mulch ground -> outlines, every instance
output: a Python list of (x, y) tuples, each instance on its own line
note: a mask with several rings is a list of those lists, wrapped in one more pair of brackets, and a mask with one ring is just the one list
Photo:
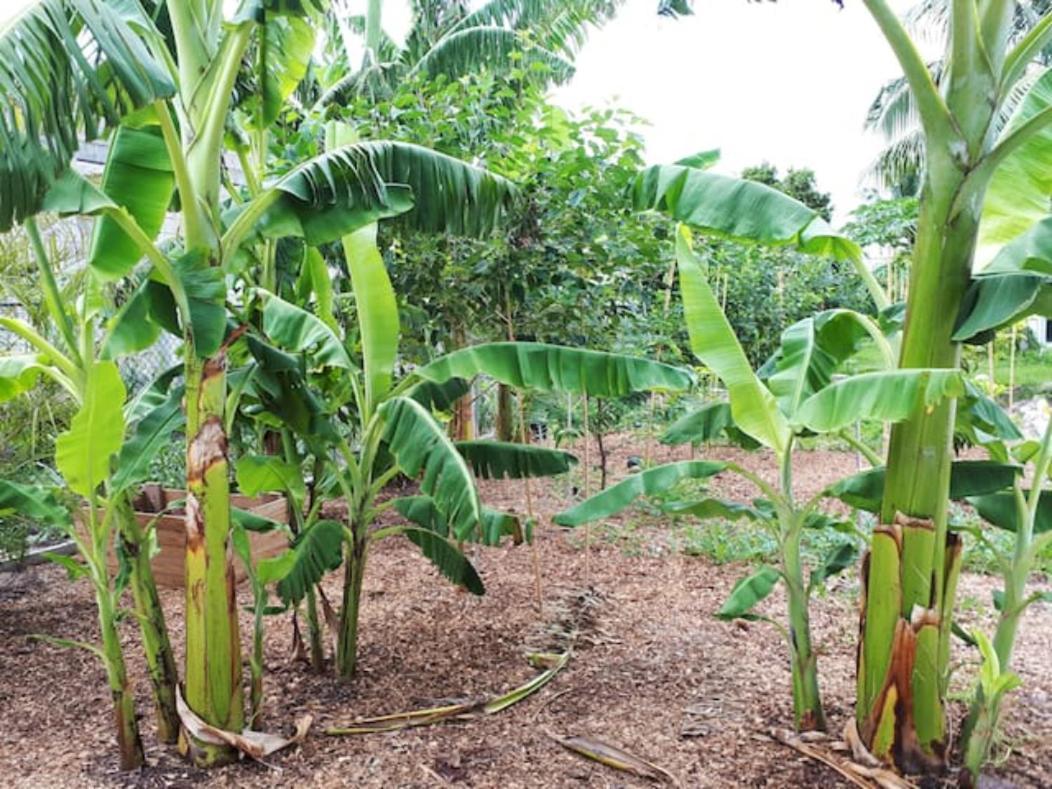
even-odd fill
[[(584, 735), (617, 745), (672, 772), (685, 787), (831, 787), (844, 785), (838, 775), (767, 737), (769, 729), (791, 725), (789, 673), (786, 649), (768, 626), (721, 623), (712, 616), (744, 569), (670, 551), (660, 526), (645, 526), (653, 549), (626, 551), (617, 541), (594, 539), (586, 552), (582, 533), (568, 534), (547, 523), (537, 534), (536, 548), (544, 579), (544, 613), (534, 607), (534, 579), (528, 545), (487, 550), (477, 559), (488, 593), (479, 599), (449, 587), (407, 541), (384, 541), (370, 554), (362, 612), (359, 675), (347, 684), (290, 660), (291, 626), (288, 615), (268, 620), (265, 729), (286, 730), (303, 713), (314, 714), (314, 728), (302, 746), (270, 757), (267, 764), (248, 763), (209, 772), (195, 770), (153, 740), (147, 685), (133, 620), (124, 621), (122, 631), (139, 702), (149, 766), (133, 775), (118, 772), (104, 671), (92, 655), (28, 638), (37, 633), (89, 641), (98, 633), (88, 584), (69, 582), (60, 568), (44, 566), (0, 578), (0, 784), (19, 787), (160, 786), (486, 787), (643, 786), (646, 782), (573, 755), (548, 736)], [(1015, 669), (1025, 681), (1011, 701), (1003, 759), (993, 774), (1004, 785), (1052, 787), (1052, 606), (1034, 607), (1021, 631)], [(504, 712), (474, 720), (359, 737), (328, 737), (322, 729), (361, 717), (486, 696), (521, 684), (537, 673), (524, 659), (525, 650), (544, 641), (547, 629), (584, 594), (595, 603), (579, 630), (570, 664), (543, 690)], [(838, 732), (853, 709), (857, 580), (849, 574), (813, 602), (813, 621), (827, 711)], [(802, 497), (855, 468), (854, 456), (831, 451), (799, 454), (796, 484)], [(959, 598), (983, 603), (961, 606), (964, 625), (991, 624), (986, 609), (995, 580), (967, 574)], [(485, 483), (482, 498), (493, 506), (523, 511), (523, 483)], [(565, 506), (565, 481), (533, 486), (537, 511), (550, 515)], [(639, 442), (621, 436), (613, 440), (610, 468), (619, 477)], [(181, 645), (181, 593), (166, 591), (162, 595), (175, 643)], [(715, 453), (768, 475), (763, 456), (724, 450)], [(725, 477), (714, 483), (720, 492), (747, 501), (754, 492)], [(960, 647), (957, 690), (963, 693), (973, 672), (970, 654)], [(658, 448), (654, 460), (684, 459), (685, 452)], [(330, 598), (338, 601), (340, 578), (333, 576), (324, 584)], [(776, 594), (765, 605), (779, 618), (785, 600)], [(251, 622), (246, 614), (241, 625), (246, 644)]]

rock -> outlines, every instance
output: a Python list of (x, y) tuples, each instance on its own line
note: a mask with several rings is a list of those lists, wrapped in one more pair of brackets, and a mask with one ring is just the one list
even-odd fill
[(1036, 397), (1031, 399), (1016, 403), (1011, 410), (1011, 415), (1026, 438), (1040, 440), (1044, 434), (1052, 417), (1052, 408), (1045, 397)]

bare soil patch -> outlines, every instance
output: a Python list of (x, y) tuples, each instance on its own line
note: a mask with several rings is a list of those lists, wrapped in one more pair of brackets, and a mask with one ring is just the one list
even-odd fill
[[(266, 729), (286, 729), (305, 711), (315, 715), (315, 727), (302, 747), (272, 757), (268, 765), (245, 764), (206, 773), (189, 767), (153, 739), (148, 687), (133, 620), (121, 627), (136, 687), (150, 767), (131, 775), (117, 772), (107, 691), (102, 669), (92, 655), (30, 639), (36, 633), (92, 641), (98, 632), (88, 584), (69, 582), (60, 568), (44, 566), (0, 577), (0, 783), (16, 787), (159, 786), (481, 787), (642, 786), (647, 783), (572, 755), (546, 734), (584, 735), (608, 741), (663, 767), (689, 787), (831, 787), (844, 785), (835, 773), (772, 741), (765, 733), (791, 721), (787, 654), (775, 633), (765, 626), (724, 624), (712, 616), (744, 569), (660, 550), (627, 553), (618, 544), (596, 541), (586, 553), (579, 535), (569, 534), (545, 522), (535, 541), (544, 579), (545, 611), (541, 617), (533, 605), (534, 580), (528, 545), (485, 551), (476, 558), (488, 592), (479, 599), (449, 587), (407, 541), (385, 541), (370, 555), (362, 613), (360, 674), (348, 684), (290, 661), (291, 617), (271, 617), (267, 634)], [(507, 711), (481, 719), (361, 737), (327, 737), (321, 730), (361, 717), (480, 697), (512, 688), (536, 674), (523, 656), (565, 604), (586, 589), (599, 600), (578, 637), (570, 664), (545, 689)], [(1007, 755), (995, 775), (1012, 786), (1052, 786), (1052, 606), (1034, 607), (1021, 633), (1016, 671), (1025, 679), (1008, 712)], [(835, 730), (852, 714), (857, 580), (849, 574), (813, 603), (826, 705)], [(855, 468), (854, 455), (816, 451), (800, 454), (795, 479), (802, 496)], [(969, 574), (961, 585), (961, 618), (966, 626), (989, 622), (988, 604), (995, 580)], [(484, 500), (494, 506), (524, 511), (523, 485), (517, 483), (484, 483)], [(548, 516), (565, 506), (566, 482), (534, 483), (535, 507)], [(637, 439), (613, 437), (610, 467), (615, 478), (625, 473), (628, 454), (642, 454)], [(176, 645), (182, 644), (179, 591), (161, 591)], [(721, 449), (708, 455), (734, 459), (766, 476), (763, 457)], [(714, 483), (720, 492), (747, 501), (754, 493), (725, 477)], [(653, 460), (684, 459), (688, 452), (652, 448)], [(339, 577), (325, 581), (330, 599), (339, 599)], [(957, 672), (956, 690), (964, 692), (970, 666)], [(768, 600), (769, 612), (781, 617), (782, 598)], [(246, 647), (251, 625), (247, 612), (241, 621)], [(647, 527), (662, 546), (660, 527)], [(960, 647), (956, 657), (969, 662), (971, 655)]]

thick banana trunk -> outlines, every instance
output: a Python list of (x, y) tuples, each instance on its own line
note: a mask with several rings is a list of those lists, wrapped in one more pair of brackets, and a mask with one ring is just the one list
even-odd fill
[[(956, 403), (950, 400), (892, 427), (887, 464), (887, 478), (880, 520), (865, 563), (858, 666), (857, 725), (872, 753), (908, 772), (933, 772), (944, 768), (946, 756), (946, 728), (944, 704), (952, 610), (961, 551), (959, 540), (947, 532), (947, 513)], [(978, 223), (975, 215), (963, 210), (951, 218), (953, 200), (943, 200), (941, 211), (934, 200), (925, 199), (919, 223), (900, 364), (901, 368), (958, 368), (961, 348), (950, 338), (969, 279)]]
[(176, 706), (177, 668), (166, 625), (165, 618), (155, 583), (146, 539), (129, 500), (125, 495), (118, 505), (118, 519), (120, 526), (120, 536), (125, 554), (130, 557), (132, 565), (130, 584), (153, 694), (158, 738), (161, 742), (171, 744), (177, 741), (180, 726)]
[[(238, 732), (244, 727), (244, 701), (241, 683), (241, 660), (234, 571), (229, 548), (230, 504), (226, 434), (223, 425), (226, 385), (226, 361), (223, 352), (202, 363), (190, 350), (186, 358), (187, 457), (186, 552), (186, 700), (191, 709), (212, 726)], [(196, 741), (187, 734), (185, 743), (194, 762), (203, 767), (237, 760), (236, 749)]]

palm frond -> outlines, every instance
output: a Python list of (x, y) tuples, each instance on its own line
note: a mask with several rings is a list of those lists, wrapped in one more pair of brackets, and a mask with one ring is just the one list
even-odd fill
[(153, 25), (136, 4), (115, 4), (97, 0), (37, 0), (0, 28), (0, 94), (5, 98), (0, 114), (0, 233), (40, 210), (43, 198), (53, 181), (65, 170), (82, 141), (96, 139), (128, 113), (174, 93), (175, 87), (166, 71), (151, 56), (139, 33), (151, 30)]

